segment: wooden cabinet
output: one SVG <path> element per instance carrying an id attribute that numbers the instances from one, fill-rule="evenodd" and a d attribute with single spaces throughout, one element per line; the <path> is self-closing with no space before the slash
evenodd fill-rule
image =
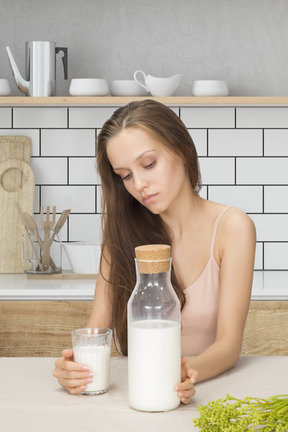
<path id="1" fill-rule="evenodd" d="M 267 355 L 272 356 L 283 355 L 288 356 L 288 301 L 252 301 L 250 304 L 250 308 L 244 333 L 244 337 L 241 355 L 246 356 L 260 356 Z"/>
<path id="2" fill-rule="evenodd" d="M 23 357 L 27 356 L 50 357 L 59 357 L 63 348 L 71 348 L 71 332 L 73 329 L 85 327 L 89 319 L 92 306 L 92 301 L 0 301 L 0 356 L 8 356 Z M 112 350 L 112 355 L 118 355 L 113 343 Z"/>
<path id="3" fill-rule="evenodd" d="M 89 318 L 92 305 L 92 301 L 0 301 L 0 356 L 13 356 L 18 357 L 22 356 L 59 357 L 63 348 L 71 348 L 71 330 L 86 326 Z M 245 330 L 242 355 L 246 356 L 281 355 L 288 355 L 288 301 L 252 301 Z M 112 350 L 112 356 L 118 355 L 113 343 Z"/>

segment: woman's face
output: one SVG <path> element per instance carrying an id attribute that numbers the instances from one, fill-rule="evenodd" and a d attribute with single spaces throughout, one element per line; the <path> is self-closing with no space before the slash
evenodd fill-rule
<path id="1" fill-rule="evenodd" d="M 110 162 L 115 173 L 120 176 L 127 191 L 137 200 L 155 214 L 161 214 L 169 210 L 180 199 L 184 184 L 190 183 L 183 161 L 178 155 L 170 151 L 158 140 L 141 129 L 135 128 L 124 129 L 117 135 L 109 140 L 107 146 L 107 155 Z"/>

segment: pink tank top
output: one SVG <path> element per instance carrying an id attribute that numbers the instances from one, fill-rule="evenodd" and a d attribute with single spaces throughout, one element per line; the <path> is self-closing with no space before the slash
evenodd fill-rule
<path id="1" fill-rule="evenodd" d="M 226 207 L 219 215 L 215 221 L 210 249 L 210 256 L 206 265 L 203 271 L 196 281 L 184 290 L 186 302 L 181 314 L 181 319 L 182 327 L 181 338 L 182 356 L 194 356 L 200 353 L 214 342 L 216 337 L 219 291 L 220 289 L 220 269 L 214 257 L 214 247 L 218 223 L 222 215 L 230 208 Z"/>

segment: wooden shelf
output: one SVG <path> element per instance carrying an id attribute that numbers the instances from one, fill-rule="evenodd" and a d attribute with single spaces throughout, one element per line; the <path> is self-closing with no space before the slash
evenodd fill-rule
<path id="1" fill-rule="evenodd" d="M 0 106 L 40 106 L 44 105 L 57 106 L 115 106 L 126 104 L 133 100 L 153 99 L 168 105 L 186 106 L 193 105 L 226 105 L 230 106 L 241 105 L 288 105 L 288 97 L 265 97 L 241 96 L 219 97 L 194 97 L 186 96 L 164 97 L 114 97 L 110 96 L 102 97 L 74 97 L 66 96 L 44 97 L 32 97 L 12 96 L 10 97 L 0 97 Z"/>

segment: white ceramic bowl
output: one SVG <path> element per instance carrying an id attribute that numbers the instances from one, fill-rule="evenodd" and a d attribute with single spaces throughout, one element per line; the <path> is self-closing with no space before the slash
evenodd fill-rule
<path id="1" fill-rule="evenodd" d="M 109 92 L 108 85 L 106 79 L 100 79 L 80 78 L 72 79 L 70 85 L 69 92 L 71 96 L 106 96 Z"/>
<path id="2" fill-rule="evenodd" d="M 193 82 L 192 89 L 192 95 L 195 96 L 227 96 L 229 93 L 227 82 L 223 80 L 197 80 Z"/>
<path id="3" fill-rule="evenodd" d="M 114 96 L 143 96 L 148 94 L 147 90 L 146 90 L 142 87 L 134 80 L 113 80 L 111 84 L 111 94 Z"/>
<path id="4" fill-rule="evenodd" d="M 9 83 L 7 79 L 0 79 L 0 96 L 7 96 L 9 95 L 11 90 L 10 89 Z"/>
<path id="5" fill-rule="evenodd" d="M 82 242 L 73 242 L 69 243 L 62 243 L 71 268 L 74 273 L 91 274 L 97 274 L 99 270 L 100 261 L 101 253 L 101 246 L 97 245 L 86 244 Z"/>

